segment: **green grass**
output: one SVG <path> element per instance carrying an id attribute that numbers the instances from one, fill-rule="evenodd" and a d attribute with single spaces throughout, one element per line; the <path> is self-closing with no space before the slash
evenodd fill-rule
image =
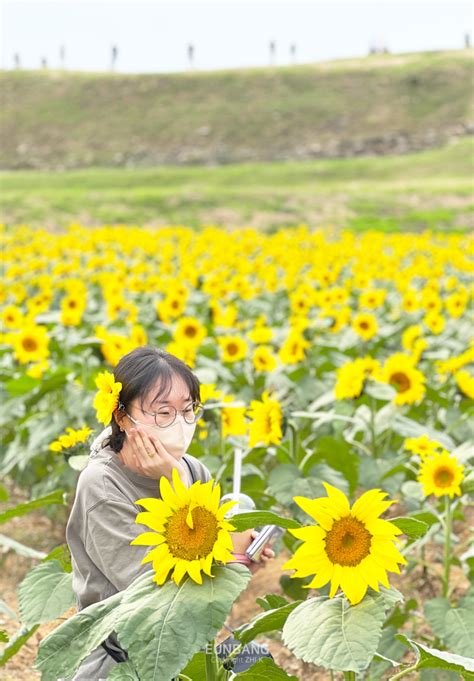
<path id="1" fill-rule="evenodd" d="M 323 157 L 331 156 L 330 145 L 337 145 L 341 156 L 354 140 L 372 144 L 386 134 L 403 136 L 425 146 L 437 146 L 448 130 L 473 120 L 472 90 L 465 85 L 471 81 L 472 50 L 378 56 L 298 66 L 173 74 L 99 74 L 52 71 L 9 71 L 0 73 L 2 92 L 2 124 L 0 128 L 0 167 L 6 169 L 36 168 L 54 169 L 107 166 L 155 167 L 159 165 L 221 164 Z M 343 167 L 332 166 L 338 179 Z M 434 142 L 426 139 L 427 132 L 433 132 Z"/>
<path id="2" fill-rule="evenodd" d="M 236 164 L 219 167 L 160 167 L 152 169 L 125 169 L 93 168 L 64 172 L 18 171 L 0 173 L 3 220 L 9 224 L 27 223 L 56 229 L 76 220 L 89 225 L 120 223 L 181 224 L 196 226 L 209 223 L 223 225 L 250 225 L 265 229 L 304 222 L 313 226 L 333 225 L 361 230 L 372 228 L 386 231 L 407 230 L 419 231 L 423 229 L 464 231 L 473 227 L 472 169 L 473 165 L 473 139 L 464 138 L 456 143 L 440 148 L 402 156 L 310 161 Z"/>

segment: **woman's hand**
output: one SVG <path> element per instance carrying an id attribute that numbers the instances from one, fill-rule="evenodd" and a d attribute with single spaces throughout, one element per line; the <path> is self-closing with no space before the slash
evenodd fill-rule
<path id="1" fill-rule="evenodd" d="M 243 532 L 232 532 L 230 533 L 234 549 L 234 553 L 244 554 L 247 549 L 255 538 L 258 536 L 259 532 L 254 529 L 250 529 Z M 275 557 L 275 553 L 270 547 L 269 543 L 266 543 L 262 552 L 260 560 L 259 562 L 250 561 L 252 562 L 248 567 L 252 574 L 264 566 L 268 560 Z"/>
<path id="2" fill-rule="evenodd" d="M 127 431 L 127 440 L 129 447 L 124 447 L 121 452 L 121 458 L 124 464 L 133 471 L 138 474 L 158 480 L 164 475 L 171 483 L 173 467 L 177 469 L 181 479 L 187 488 L 188 482 L 185 468 L 183 464 L 172 456 L 165 448 L 158 438 L 137 426 Z"/>

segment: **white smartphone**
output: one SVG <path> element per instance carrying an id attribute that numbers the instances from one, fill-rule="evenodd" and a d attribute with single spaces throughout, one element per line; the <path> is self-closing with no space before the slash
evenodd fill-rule
<path id="1" fill-rule="evenodd" d="M 256 562 L 260 562 L 261 554 L 266 544 L 273 538 L 284 532 L 283 528 L 281 528 L 275 525 L 265 525 L 262 529 L 246 550 L 245 555 L 253 561 Z"/>

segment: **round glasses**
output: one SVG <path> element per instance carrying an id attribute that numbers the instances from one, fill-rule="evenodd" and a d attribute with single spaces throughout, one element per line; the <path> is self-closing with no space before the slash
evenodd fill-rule
<path id="1" fill-rule="evenodd" d="M 149 412 L 141 409 L 142 413 L 149 415 L 154 417 L 155 424 L 160 428 L 166 428 L 172 425 L 176 419 L 178 411 L 181 413 L 186 423 L 193 424 L 202 416 L 204 410 L 201 404 L 197 402 L 194 402 L 183 410 L 177 410 L 174 406 L 170 405 L 163 407 L 158 412 Z M 137 421 L 126 412 L 130 419 L 134 422 Z"/>

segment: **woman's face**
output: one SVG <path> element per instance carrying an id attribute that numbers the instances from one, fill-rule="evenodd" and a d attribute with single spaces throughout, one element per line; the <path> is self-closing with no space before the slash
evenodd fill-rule
<path id="1" fill-rule="evenodd" d="M 188 423 L 193 415 L 193 401 L 188 387 L 183 379 L 177 375 L 173 375 L 170 392 L 156 397 L 159 391 L 160 383 L 159 378 L 146 395 L 141 407 L 139 398 L 134 399 L 128 406 L 126 410 L 127 414 L 121 414 L 120 427 L 127 432 L 136 427 L 149 429 L 149 433 L 158 438 L 168 452 L 178 460 L 183 456 L 192 439 L 196 425 Z M 167 427 L 160 427 L 156 424 L 166 424 L 172 421 Z M 125 440 L 124 447 L 129 444 Z M 184 412 L 186 420 L 182 417 Z M 137 424 L 132 419 L 137 420 Z"/>

